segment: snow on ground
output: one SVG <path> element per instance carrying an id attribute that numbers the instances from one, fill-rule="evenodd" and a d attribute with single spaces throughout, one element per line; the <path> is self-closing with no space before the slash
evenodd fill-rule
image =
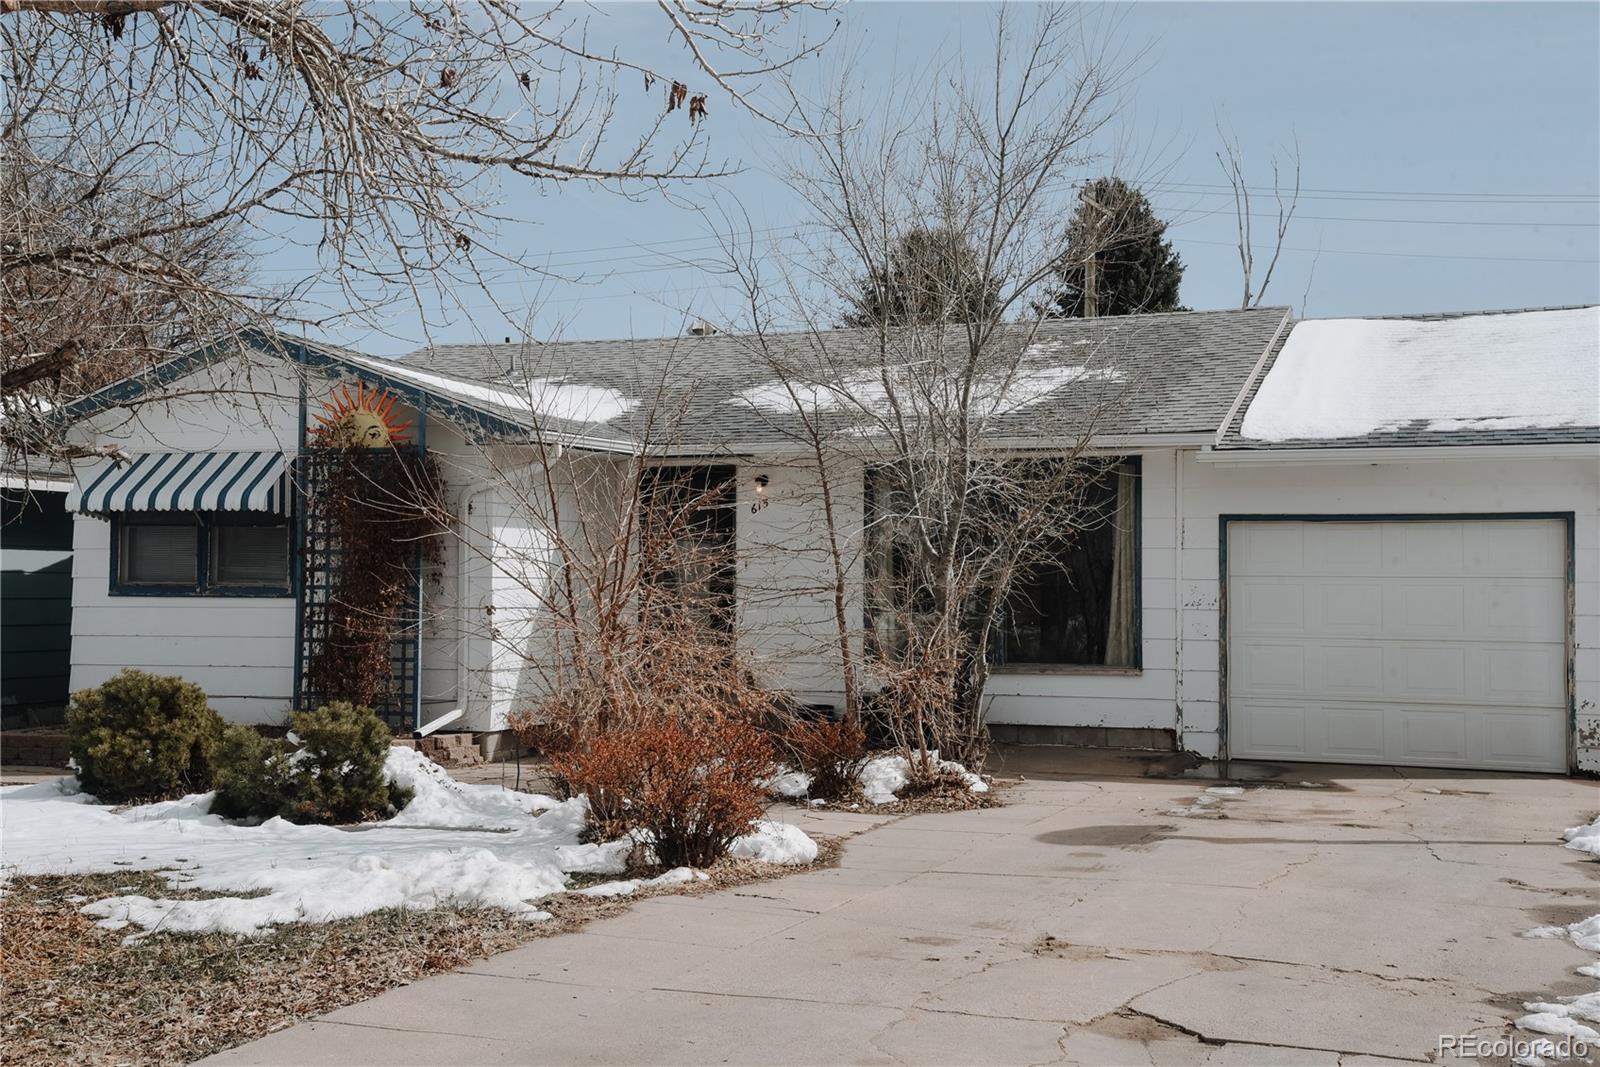
<path id="1" fill-rule="evenodd" d="M 1524 1010 L 1529 1013 L 1516 1019 L 1515 1025 L 1523 1030 L 1590 1044 L 1600 1044 L 1600 988 L 1593 992 L 1547 1001 L 1530 1001 L 1523 1004 Z M 1539 927 L 1524 933 L 1525 937 L 1569 940 L 1580 949 L 1600 954 L 1600 913 L 1572 924 Z M 1562 837 L 1566 847 L 1588 852 L 1600 859 L 1600 817 L 1593 824 L 1567 829 Z M 1577 973 L 1600 980 L 1600 960 L 1577 968 Z M 1533 1061 L 1542 1057 L 1536 1054 L 1525 1058 L 1529 1067 L 1538 1067 Z"/>
<path id="2" fill-rule="evenodd" d="M 813 862 L 818 854 L 818 847 L 815 841 L 794 825 L 770 820 L 757 821 L 753 833 L 736 838 L 729 850 L 730 855 L 778 865 L 804 865 Z"/>
<path id="3" fill-rule="evenodd" d="M 1208 787 L 1191 805 L 1184 805 L 1167 810 L 1166 814 L 1170 816 L 1196 818 L 1224 818 L 1220 805 L 1222 801 L 1243 795 L 1245 791 L 1242 787 L 1228 786 Z"/>
<path id="4" fill-rule="evenodd" d="M 620 874 L 636 842 L 628 838 L 601 844 L 579 842 L 588 811 L 582 798 L 564 801 L 456 781 L 412 750 L 395 747 L 385 766 L 392 778 L 416 791 L 415 799 L 390 820 L 353 827 L 300 826 L 275 818 L 252 827 L 209 814 L 210 793 L 117 811 L 78 791 L 73 778 L 0 790 L 0 867 L 6 875 L 111 872 L 127 870 L 160 871 L 174 888 L 224 894 L 203 900 L 180 900 L 128 895 L 92 902 L 83 909 L 109 928 L 137 927 L 136 936 L 149 931 L 259 933 L 278 923 L 335 921 L 389 908 L 424 910 L 448 904 L 496 906 L 536 921 L 548 917 L 534 902 L 565 890 L 568 873 Z M 765 821 L 736 844 L 742 855 L 779 863 L 806 863 L 816 856 L 816 844 L 795 827 Z"/>
<path id="5" fill-rule="evenodd" d="M 800 771 L 792 770 L 785 770 L 757 783 L 770 794 L 789 799 L 800 799 L 805 797 L 811 785 L 812 776 Z"/>
<path id="6" fill-rule="evenodd" d="M 641 888 L 686 884 L 691 882 L 708 880 L 709 876 L 704 872 L 688 867 L 676 867 L 658 876 L 646 879 L 642 878 L 607 882 L 576 891 L 581 895 L 592 897 L 607 898 L 630 895 Z"/>
<path id="7" fill-rule="evenodd" d="M 910 780 L 911 762 L 906 756 L 895 754 L 875 757 L 866 761 L 858 772 L 857 777 L 864 799 L 874 805 L 893 803 Z M 794 770 L 785 770 L 759 783 L 772 795 L 795 800 L 804 799 L 813 780 L 810 775 Z M 972 793 L 985 793 L 990 787 L 980 776 L 969 771 L 959 762 L 940 760 L 937 750 L 929 753 L 941 770 L 960 774 Z"/>
<path id="8" fill-rule="evenodd" d="M 1420 423 L 1428 430 L 1507 429 L 1600 425 L 1600 308 L 1472 315 L 1441 319 L 1334 319 L 1297 323 L 1248 409 L 1240 431 L 1244 438 L 1268 441 L 1354 437 Z"/>
<path id="9" fill-rule="evenodd" d="M 1593 822 L 1587 825 L 1570 828 L 1563 833 L 1565 847 L 1590 853 L 1600 859 L 1600 815 Z"/>
<path id="10" fill-rule="evenodd" d="M 902 754 L 876 757 L 867 761 L 858 774 L 864 797 L 870 803 L 877 805 L 891 803 L 897 799 L 897 793 L 909 783 L 912 762 Z M 940 769 L 961 775 L 971 792 L 986 793 L 990 787 L 979 776 L 970 772 L 961 764 L 953 761 L 940 760 L 937 751 L 930 754 Z"/>

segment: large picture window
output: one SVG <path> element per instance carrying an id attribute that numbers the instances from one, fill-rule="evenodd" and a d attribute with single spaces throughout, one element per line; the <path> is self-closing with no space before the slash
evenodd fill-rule
<path id="1" fill-rule="evenodd" d="M 1023 671 L 1054 668 L 1131 670 L 1140 668 L 1138 524 L 1140 465 L 1137 457 L 1080 460 L 1088 481 L 1072 486 L 1071 528 L 1028 551 L 1029 558 L 1041 560 L 1012 579 L 1008 597 L 999 612 L 989 652 L 995 669 Z M 866 563 L 866 612 L 869 640 L 879 650 L 900 649 L 910 620 L 931 608 L 930 595 L 906 561 L 912 551 L 896 528 L 899 509 L 906 507 L 885 475 L 870 471 L 866 479 L 864 505 L 868 520 Z M 1016 477 L 1026 477 L 1026 467 L 1018 467 Z"/>
<path id="2" fill-rule="evenodd" d="M 246 512 L 184 513 L 125 513 L 113 517 L 113 557 L 111 592 L 115 595 L 219 596 L 286 596 L 290 594 L 289 523 L 283 516 Z"/>
<path id="3" fill-rule="evenodd" d="M 1134 668 L 1140 665 L 1138 614 L 1138 460 L 1132 459 L 1109 463 L 1085 492 L 1080 518 L 1070 536 L 1055 539 L 1043 554 L 1048 562 L 1033 567 L 1014 582 L 1005 607 L 997 658 L 1001 666 L 1024 667 L 1029 665 Z"/>

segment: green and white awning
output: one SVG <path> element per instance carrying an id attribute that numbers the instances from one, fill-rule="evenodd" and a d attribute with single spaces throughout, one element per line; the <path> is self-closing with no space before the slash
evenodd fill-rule
<path id="1" fill-rule="evenodd" d="M 288 457 L 279 452 L 247 452 L 151 453 L 136 455 L 130 463 L 108 459 L 78 467 L 75 486 L 66 502 L 68 510 L 88 514 L 131 511 L 262 511 L 288 515 L 290 508 Z"/>

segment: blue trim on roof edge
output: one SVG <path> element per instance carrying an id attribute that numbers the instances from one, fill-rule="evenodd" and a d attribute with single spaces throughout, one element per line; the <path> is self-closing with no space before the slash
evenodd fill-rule
<path id="1" fill-rule="evenodd" d="M 50 421 L 60 426 L 126 404 L 198 370 L 251 347 L 265 354 L 279 355 L 296 364 L 321 371 L 331 379 L 339 372 L 349 373 L 399 395 L 412 406 L 437 415 L 467 430 L 490 436 L 525 436 L 530 428 L 375 369 L 349 361 L 332 352 L 311 347 L 307 342 L 276 336 L 257 329 L 245 329 L 230 342 L 216 342 L 164 362 L 137 375 L 117 381 L 52 413 Z"/>

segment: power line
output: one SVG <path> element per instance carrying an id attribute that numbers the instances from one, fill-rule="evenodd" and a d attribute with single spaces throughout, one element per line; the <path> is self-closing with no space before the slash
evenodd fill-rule
<path id="1" fill-rule="evenodd" d="M 1451 260 L 1595 265 L 1600 264 L 1600 259 L 1490 256 L 1460 254 L 1399 252 L 1367 250 L 1293 247 L 1285 245 L 1281 250 L 1301 253 Z M 1180 237 L 1173 238 L 1178 243 L 1211 245 L 1226 247 L 1237 247 L 1236 242 Z"/>
<path id="2" fill-rule="evenodd" d="M 1537 193 L 1531 192 L 1497 193 L 1457 191 L 1374 190 L 1301 187 L 1302 196 L 1350 196 L 1376 199 L 1391 197 L 1438 199 L 1444 202 L 1460 202 L 1476 200 L 1493 203 L 1501 202 L 1556 203 L 1600 203 L 1600 193 Z M 1230 195 L 1234 187 L 1225 183 L 1154 181 L 1141 186 L 1145 188 L 1185 188 L 1219 190 Z M 1273 191 L 1270 187 L 1246 186 L 1252 193 Z"/>

